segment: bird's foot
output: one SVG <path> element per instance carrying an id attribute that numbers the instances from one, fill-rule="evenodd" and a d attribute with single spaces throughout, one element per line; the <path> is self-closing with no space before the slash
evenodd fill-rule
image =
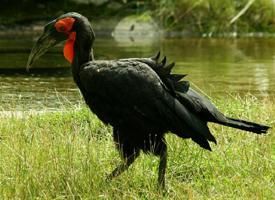
<path id="1" fill-rule="evenodd" d="M 111 174 L 108 174 L 105 179 L 106 182 L 110 182 L 114 177 L 112 172 Z"/>

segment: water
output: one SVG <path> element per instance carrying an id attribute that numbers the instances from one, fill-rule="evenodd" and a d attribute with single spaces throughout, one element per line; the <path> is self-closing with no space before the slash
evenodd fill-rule
<path id="1" fill-rule="evenodd" d="M 168 60 L 177 62 L 174 71 L 189 75 L 185 78 L 191 82 L 191 85 L 198 87 L 213 98 L 221 98 L 226 95 L 230 94 L 235 95 L 243 95 L 252 94 L 260 99 L 264 98 L 275 99 L 275 38 L 217 39 L 200 39 L 196 38 L 174 39 L 157 39 L 154 41 L 148 41 L 144 40 L 138 41 L 116 41 L 111 38 L 98 38 L 94 47 L 96 59 L 112 59 L 132 57 L 148 57 L 153 55 L 160 51 L 167 56 Z M 36 63 L 30 74 L 25 73 L 24 68 L 26 64 L 29 52 L 36 38 L 35 36 L 23 36 L 13 37 L 1 36 L 0 39 L 0 109 L 5 111 L 14 110 L 57 110 L 66 108 L 67 106 L 78 105 L 83 102 L 82 98 L 71 77 L 69 65 L 63 58 L 61 46 L 53 49 Z M 52 68 L 46 70 L 42 68 Z"/>

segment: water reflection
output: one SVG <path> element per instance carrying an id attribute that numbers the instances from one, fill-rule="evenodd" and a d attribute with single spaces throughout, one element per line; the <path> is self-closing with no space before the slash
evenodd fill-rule
<path id="1" fill-rule="evenodd" d="M 159 50 L 167 56 L 169 61 L 176 61 L 176 72 L 188 74 L 187 79 L 200 88 L 208 95 L 216 97 L 221 97 L 227 93 L 244 95 L 250 93 L 260 98 L 264 97 L 275 98 L 275 39 L 270 38 L 260 39 L 199 39 L 195 38 L 177 39 L 167 39 L 148 44 L 144 43 L 119 43 L 110 38 L 98 38 L 95 43 L 95 54 L 97 59 L 113 59 L 129 57 L 148 57 L 154 55 Z M 0 37 L 0 94 L 1 110 L 27 110 L 32 109 L 37 110 L 48 109 L 52 110 L 61 109 L 72 104 L 77 105 L 82 103 L 82 99 L 80 94 L 72 80 L 69 66 L 63 58 L 61 46 L 53 49 L 39 60 L 34 67 L 30 74 L 25 73 L 24 68 L 27 60 L 28 54 L 34 42 L 32 37 L 23 38 L 21 37 L 16 38 Z M 44 70 L 42 68 L 53 68 Z"/>

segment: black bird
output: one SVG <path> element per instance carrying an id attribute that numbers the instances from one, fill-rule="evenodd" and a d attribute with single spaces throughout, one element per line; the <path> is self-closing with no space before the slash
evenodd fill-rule
<path id="1" fill-rule="evenodd" d="M 93 30 L 87 18 L 77 13 L 72 12 L 62 15 L 44 26 L 44 32 L 34 46 L 29 57 L 27 68 L 28 69 L 38 57 L 45 53 L 49 48 L 65 40 L 64 53 L 65 58 L 71 63 L 73 78 L 80 90 L 89 108 L 105 123 L 113 126 L 113 139 L 123 158 L 123 162 L 108 176 L 110 179 L 117 176 L 127 169 L 139 155 L 141 149 L 146 153 L 152 153 L 160 157 L 158 184 L 163 187 L 165 183 L 165 174 L 167 158 L 167 149 L 164 135 L 169 131 L 175 134 L 181 138 L 190 138 L 202 147 L 211 151 L 209 141 L 216 143 L 215 137 L 210 133 L 207 123 L 211 122 L 259 134 L 266 133 L 269 128 L 268 126 L 242 120 L 230 118 L 225 116 L 207 99 L 188 86 L 189 82 L 181 79 L 186 75 L 175 74 L 171 74 L 174 63 L 166 65 L 166 56 L 159 62 L 159 52 L 154 58 L 134 58 L 114 60 L 109 61 L 105 60 L 94 60 L 93 51 L 92 47 L 95 37 Z"/>

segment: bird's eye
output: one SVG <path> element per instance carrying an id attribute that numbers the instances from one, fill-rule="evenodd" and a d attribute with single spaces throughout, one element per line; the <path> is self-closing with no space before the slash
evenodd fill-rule
<path id="1" fill-rule="evenodd" d="M 61 26 L 59 27 L 58 28 L 60 32 L 65 32 L 66 30 L 67 29 L 63 26 Z"/>
<path id="2" fill-rule="evenodd" d="M 55 23 L 55 27 L 58 32 L 60 32 L 69 33 L 72 29 L 73 25 L 75 21 L 75 19 L 71 17 L 66 17 L 68 18 L 64 18 L 59 20 Z"/>

